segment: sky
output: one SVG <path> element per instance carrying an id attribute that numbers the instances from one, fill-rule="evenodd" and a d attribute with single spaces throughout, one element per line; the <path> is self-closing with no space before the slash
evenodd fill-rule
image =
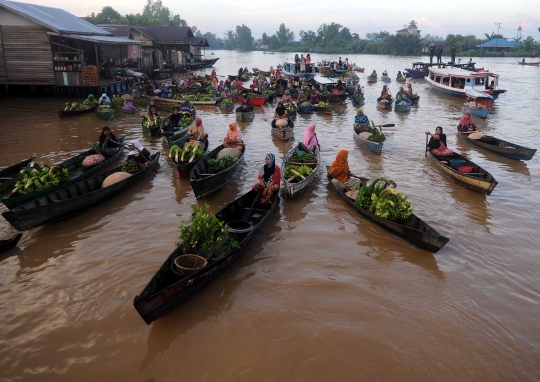
<path id="1" fill-rule="evenodd" d="M 497 32 L 500 24 L 500 32 L 504 37 L 511 38 L 516 37 L 518 27 L 521 23 L 523 37 L 531 36 L 536 40 L 540 40 L 540 0 L 496 0 L 485 2 L 462 0 L 430 2 L 423 0 L 398 1 L 394 0 L 376 1 L 343 0 L 339 2 L 326 0 L 265 1 L 213 0 L 182 1 L 162 0 L 163 4 L 175 14 L 186 20 L 189 26 L 195 26 L 204 33 L 211 32 L 220 37 L 228 30 L 235 30 L 236 25 L 244 24 L 251 28 L 253 37 L 260 38 L 265 31 L 269 35 L 274 34 L 282 22 L 295 33 L 297 40 L 300 30 L 311 30 L 316 31 L 321 24 L 335 22 L 347 27 L 362 38 L 369 32 L 388 31 L 393 34 L 414 19 L 417 23 L 422 35 L 430 34 L 444 37 L 448 34 L 473 34 L 480 38 L 486 33 Z M 54 0 L 22 0 L 25 2 L 61 8 L 78 16 L 85 16 L 93 12 L 97 13 L 105 6 L 110 5 L 121 14 L 132 13 L 141 13 L 147 0 L 117 0 L 113 3 L 106 0 L 80 1 Z"/>

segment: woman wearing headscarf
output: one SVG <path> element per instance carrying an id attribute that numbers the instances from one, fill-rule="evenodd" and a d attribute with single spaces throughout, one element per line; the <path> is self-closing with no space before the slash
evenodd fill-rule
<path id="1" fill-rule="evenodd" d="M 138 140 L 134 140 L 128 143 L 128 147 L 130 151 L 128 154 L 128 159 L 139 166 L 139 167 L 144 168 L 148 166 L 148 162 L 150 157 L 150 152 L 145 148 L 141 144 Z"/>
<path id="2" fill-rule="evenodd" d="M 310 103 L 313 105 L 317 105 L 320 101 L 320 97 L 319 94 L 315 88 L 313 88 L 312 91 L 310 99 Z"/>
<path id="3" fill-rule="evenodd" d="M 341 191 L 345 189 L 352 190 L 358 190 L 360 187 L 360 179 L 351 177 L 355 174 L 350 171 L 348 163 L 348 151 L 343 149 L 338 152 L 335 160 L 332 163 L 327 173 L 331 180 L 334 185 Z"/>
<path id="4" fill-rule="evenodd" d="M 253 110 L 253 105 L 247 93 L 245 93 L 243 94 L 242 105 L 236 109 L 236 112 L 243 112 L 241 113 L 252 112 Z"/>
<path id="5" fill-rule="evenodd" d="M 191 125 L 188 131 L 187 135 L 190 140 L 204 141 L 206 137 L 203 124 L 202 119 L 201 117 L 196 117 L 195 119 L 195 123 Z"/>
<path id="6" fill-rule="evenodd" d="M 236 122 L 233 121 L 229 123 L 229 128 L 224 138 L 223 145 L 226 148 L 234 148 L 240 151 L 244 148 L 243 138 L 241 133 L 237 126 Z"/>
<path id="7" fill-rule="evenodd" d="M 253 191 L 261 192 L 260 202 L 264 204 L 267 203 L 271 203 L 280 188 L 280 183 L 281 177 L 280 168 L 275 163 L 275 158 L 274 154 L 268 153 L 265 158 L 265 163 L 262 167 L 259 173 L 258 178 L 258 183 L 252 186 Z"/>
<path id="8" fill-rule="evenodd" d="M 228 87 L 225 87 L 223 93 L 221 94 L 221 98 L 224 99 L 231 99 L 231 94 Z"/>
<path id="9" fill-rule="evenodd" d="M 88 106 L 90 107 L 94 106 L 98 102 L 95 98 L 93 94 L 89 94 L 86 100 L 82 102 L 84 103 L 83 104 Z"/>
<path id="10" fill-rule="evenodd" d="M 281 101 L 284 103 L 292 102 L 293 100 L 291 96 L 290 95 L 290 91 L 288 90 L 286 90 L 284 95 L 282 97 Z"/>
<path id="11" fill-rule="evenodd" d="M 318 141 L 316 132 L 315 131 L 315 125 L 313 124 L 309 124 L 305 130 L 303 144 L 307 149 L 312 150 L 316 147 L 320 148 L 320 145 Z"/>
<path id="12" fill-rule="evenodd" d="M 409 83 L 407 85 L 407 94 L 408 96 L 412 96 L 414 94 L 413 91 L 412 85 L 413 84 Z"/>
<path id="13" fill-rule="evenodd" d="M 175 130 L 173 131 L 178 130 L 181 124 L 182 116 L 179 112 L 179 106 L 174 106 L 173 109 L 172 113 L 168 116 L 169 123 L 167 124 L 170 129 Z"/>
<path id="14" fill-rule="evenodd" d="M 292 127 L 293 127 L 292 121 L 288 118 L 286 109 L 284 106 L 282 101 L 279 101 L 274 113 L 274 118 L 271 123 L 272 128 L 283 128 L 287 126 Z M 275 124 L 280 120 L 284 120 L 287 121 L 287 125 L 283 124 L 284 125 L 279 124 Z"/>
<path id="15" fill-rule="evenodd" d="M 156 104 L 154 99 L 151 99 L 148 106 L 147 105 L 146 114 L 149 115 L 150 115 L 150 111 L 151 107 L 155 107 L 157 112 L 157 115 L 159 115 L 159 110 Z"/>
<path id="16" fill-rule="evenodd" d="M 306 69 L 306 62 L 305 58 L 302 53 L 300 59 L 300 71 L 301 73 L 305 73 Z"/>
<path id="17" fill-rule="evenodd" d="M 468 134 L 474 132 L 482 132 L 479 130 L 477 130 L 474 120 L 471 117 L 469 112 L 466 112 L 463 118 L 459 121 L 458 128 L 458 133 Z"/>
<path id="18" fill-rule="evenodd" d="M 119 147 L 118 141 L 117 139 L 108 126 L 104 126 L 98 140 L 98 144 L 93 144 L 92 149 L 97 153 L 103 156 L 109 156 L 113 155 L 116 151 L 115 149 Z"/>
<path id="19" fill-rule="evenodd" d="M 297 75 L 300 71 L 300 59 L 297 53 L 294 58 L 295 64 L 295 72 Z"/>
<path id="20" fill-rule="evenodd" d="M 110 103 L 110 98 L 105 94 L 107 93 L 103 93 L 99 100 L 99 105 L 109 105 Z"/>
<path id="21" fill-rule="evenodd" d="M 450 155 L 454 152 L 447 147 L 446 136 L 443 132 L 443 127 L 437 126 L 435 134 L 431 134 L 430 132 L 426 132 L 426 135 L 430 135 L 430 139 L 426 148 L 426 151 L 430 151 L 433 155 L 440 156 L 446 156 Z"/>
<path id="22" fill-rule="evenodd" d="M 357 114 L 354 119 L 354 127 L 355 131 L 364 132 L 371 132 L 371 127 L 370 122 L 368 118 L 363 112 L 361 108 L 357 109 Z"/>
<path id="23" fill-rule="evenodd" d="M 300 91 L 299 94 L 297 101 L 297 103 L 299 106 L 306 102 L 307 100 L 307 98 L 304 92 L 305 91 Z"/>

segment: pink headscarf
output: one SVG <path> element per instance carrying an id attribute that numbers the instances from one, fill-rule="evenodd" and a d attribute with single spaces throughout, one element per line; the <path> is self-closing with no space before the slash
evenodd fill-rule
<path id="1" fill-rule="evenodd" d="M 195 118 L 196 124 L 197 125 L 203 126 L 202 122 L 202 118 L 201 117 L 197 117 Z"/>
<path id="2" fill-rule="evenodd" d="M 315 125 L 313 124 L 309 124 L 306 129 L 305 132 L 304 136 L 304 140 L 303 142 L 306 147 L 310 148 L 313 146 L 318 145 L 318 141 L 315 134 L 314 129 L 315 131 Z"/>

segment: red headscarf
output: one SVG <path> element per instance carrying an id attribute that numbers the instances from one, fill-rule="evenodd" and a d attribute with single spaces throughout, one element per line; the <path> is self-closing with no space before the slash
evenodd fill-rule
<path id="1" fill-rule="evenodd" d="M 462 125 L 475 125 L 475 124 L 474 120 L 470 117 L 470 114 L 468 113 L 465 114 L 469 114 L 468 118 L 466 115 L 465 117 L 460 120 L 459 124 Z"/>
<path id="2" fill-rule="evenodd" d="M 343 149 L 338 152 L 335 160 L 332 163 L 329 171 L 332 178 L 337 180 L 342 183 L 345 183 L 350 179 L 348 174 L 350 171 L 347 159 L 348 155 L 348 151 Z"/>

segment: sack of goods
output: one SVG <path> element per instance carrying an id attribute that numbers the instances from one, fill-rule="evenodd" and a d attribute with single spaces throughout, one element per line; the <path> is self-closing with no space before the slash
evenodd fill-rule
<path id="1" fill-rule="evenodd" d="M 217 155 L 217 159 L 218 159 L 226 155 L 229 155 L 234 158 L 240 158 L 242 154 L 240 151 L 234 148 L 223 148 Z"/>
<path id="2" fill-rule="evenodd" d="M 110 175 L 103 181 L 101 189 L 102 188 L 104 188 L 124 180 L 132 176 L 133 175 L 126 172 L 117 172 L 115 173 Z"/>
<path id="3" fill-rule="evenodd" d="M 368 140 L 368 139 L 372 134 L 368 132 L 362 132 L 358 135 L 363 139 Z"/>
<path id="4" fill-rule="evenodd" d="M 479 139 L 483 137 L 483 134 L 480 132 L 474 132 L 476 133 L 472 133 L 467 136 L 471 139 Z"/>
<path id="5" fill-rule="evenodd" d="M 278 120 L 277 120 L 275 124 L 277 125 L 275 126 L 282 128 L 288 126 L 288 121 L 285 119 L 280 119 Z"/>
<path id="6" fill-rule="evenodd" d="M 82 165 L 82 166 L 87 167 L 93 166 L 98 164 L 104 161 L 105 157 L 101 155 L 97 154 L 92 155 L 88 156 L 83 160 Z"/>

